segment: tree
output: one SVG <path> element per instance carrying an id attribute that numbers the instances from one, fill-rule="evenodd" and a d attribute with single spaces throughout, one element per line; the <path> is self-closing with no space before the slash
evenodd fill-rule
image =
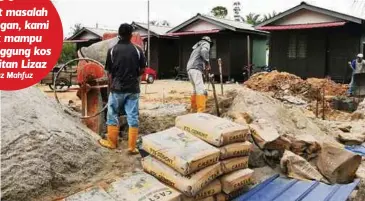
<path id="1" fill-rule="evenodd" d="M 263 15 L 262 22 L 266 21 L 276 16 L 278 14 L 274 11 L 271 13 L 270 13 Z"/>
<path id="2" fill-rule="evenodd" d="M 163 20 L 160 25 L 163 26 L 170 27 L 170 23 L 166 20 Z"/>
<path id="3" fill-rule="evenodd" d="M 216 17 L 221 18 L 225 18 L 227 16 L 228 12 L 227 8 L 226 8 L 222 6 L 218 6 L 214 7 L 211 11 L 211 14 Z"/>
<path id="4" fill-rule="evenodd" d="M 260 18 L 260 14 L 250 13 L 244 18 L 244 20 L 246 23 L 254 25 L 254 26 L 260 23 L 261 22 Z"/>
<path id="5" fill-rule="evenodd" d="M 150 20 L 150 25 L 156 25 L 154 26 L 158 25 L 158 22 L 156 20 L 152 20 L 151 22 Z"/>
<path id="6" fill-rule="evenodd" d="M 59 65 L 60 64 L 62 64 L 66 63 L 66 62 L 76 58 L 76 45 L 73 43 L 64 43 L 63 45 L 61 54 L 58 60 Z"/>
<path id="7" fill-rule="evenodd" d="M 170 23 L 166 20 L 159 21 L 155 20 L 151 20 L 153 21 L 150 21 L 150 25 L 159 26 L 165 26 L 169 27 L 170 25 Z"/>
<path id="8" fill-rule="evenodd" d="M 242 23 L 243 19 L 241 15 L 241 3 L 238 1 L 237 1 L 233 3 L 233 7 L 234 17 L 235 21 L 241 21 Z"/>
<path id="9" fill-rule="evenodd" d="M 81 24 L 82 23 L 79 23 L 75 24 L 75 25 L 71 27 L 72 32 L 72 36 L 73 35 L 77 33 L 83 28 Z"/>

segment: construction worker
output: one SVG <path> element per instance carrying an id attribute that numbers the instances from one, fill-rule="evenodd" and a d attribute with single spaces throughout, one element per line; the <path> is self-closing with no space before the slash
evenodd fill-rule
<path id="1" fill-rule="evenodd" d="M 203 79 L 203 71 L 209 71 L 211 67 L 210 66 L 210 49 L 213 44 L 211 38 L 205 35 L 200 41 L 193 46 L 193 50 L 190 56 L 189 60 L 187 64 L 187 71 L 189 79 L 193 86 L 193 93 L 191 97 L 191 112 L 204 112 L 206 107 L 207 90 L 206 91 Z"/>
<path id="2" fill-rule="evenodd" d="M 349 88 L 348 93 L 351 97 L 353 94 L 355 85 L 354 80 L 354 75 L 360 73 L 365 73 L 365 60 L 363 58 L 363 54 L 359 53 L 361 54 L 358 54 L 356 59 L 355 59 L 351 62 L 349 62 L 349 64 L 353 72 L 352 71 L 352 76 L 351 81 L 349 85 Z"/>
<path id="3" fill-rule="evenodd" d="M 140 78 L 146 65 L 146 60 L 144 55 L 142 49 L 132 44 L 131 40 L 133 28 L 130 24 L 121 24 L 118 31 L 118 35 L 119 41 L 114 47 L 108 50 L 105 70 L 108 70 L 110 88 L 110 92 L 108 100 L 107 125 L 107 140 L 102 139 L 98 142 L 103 146 L 112 149 L 116 148 L 118 143 L 119 127 L 120 123 L 119 122 L 120 112 L 125 111 L 129 128 L 128 133 L 128 151 L 132 154 L 137 154 L 136 143 L 138 135 L 139 117 L 139 110 Z"/>

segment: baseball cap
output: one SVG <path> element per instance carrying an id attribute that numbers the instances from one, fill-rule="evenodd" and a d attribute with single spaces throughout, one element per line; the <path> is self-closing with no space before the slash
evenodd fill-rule
<path id="1" fill-rule="evenodd" d="M 361 53 L 356 56 L 359 58 L 363 58 L 363 53 L 362 55 Z"/>

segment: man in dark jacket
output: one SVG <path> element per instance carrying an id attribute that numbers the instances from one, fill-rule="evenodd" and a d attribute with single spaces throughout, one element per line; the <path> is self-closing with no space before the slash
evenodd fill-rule
<path id="1" fill-rule="evenodd" d="M 140 86 L 139 88 L 140 81 L 139 79 L 143 72 L 146 60 L 142 50 L 131 43 L 131 39 L 133 30 L 132 26 L 128 24 L 122 24 L 119 28 L 118 33 L 119 41 L 114 47 L 108 50 L 105 69 L 108 71 L 110 88 L 110 94 L 108 99 L 107 130 L 108 134 L 106 140 L 103 139 L 98 142 L 103 146 L 114 150 L 117 146 L 119 131 L 119 122 L 120 112 L 124 110 L 126 114 L 129 127 L 128 136 L 128 151 L 132 154 L 137 154 L 136 143 L 138 135 L 139 118 L 139 102 Z"/>

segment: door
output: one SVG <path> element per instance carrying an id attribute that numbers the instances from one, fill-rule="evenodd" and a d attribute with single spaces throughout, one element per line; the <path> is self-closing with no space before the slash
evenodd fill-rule
<path id="1" fill-rule="evenodd" d="M 334 81 L 341 82 L 346 82 L 351 75 L 351 70 L 348 66 L 348 62 L 352 60 L 358 53 L 359 49 L 359 42 L 357 37 L 349 34 L 345 30 L 333 29 L 328 36 L 327 53 L 327 75 L 331 77 Z"/>

